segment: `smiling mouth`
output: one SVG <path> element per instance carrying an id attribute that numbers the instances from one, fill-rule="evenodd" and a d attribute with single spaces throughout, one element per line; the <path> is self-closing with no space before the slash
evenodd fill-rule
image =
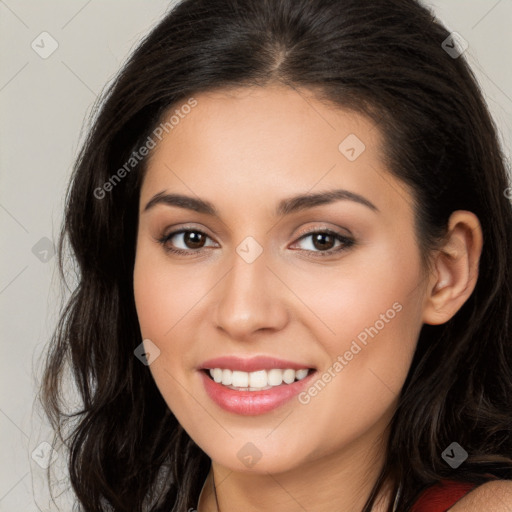
<path id="1" fill-rule="evenodd" d="M 245 372 L 235 370 L 216 368 L 202 370 L 211 380 L 229 389 L 240 391 L 261 391 L 271 389 L 276 387 L 289 385 L 302 380 L 315 371 L 313 368 L 306 368 L 297 370 L 289 369 L 280 369 L 260 370 L 252 372 Z"/>

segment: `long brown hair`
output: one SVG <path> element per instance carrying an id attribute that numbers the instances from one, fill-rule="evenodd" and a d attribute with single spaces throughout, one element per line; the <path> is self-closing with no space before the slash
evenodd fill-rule
<path id="1" fill-rule="evenodd" d="M 463 55 L 451 56 L 443 44 L 451 35 L 429 10 L 413 0 L 184 0 L 171 10 L 137 48 L 101 100 L 72 175 L 59 245 L 59 265 L 64 279 L 65 245 L 68 241 L 78 269 L 78 284 L 62 313 L 47 354 L 40 397 L 58 437 L 69 449 L 69 477 L 82 511 L 185 511 L 195 506 L 211 460 L 187 435 L 165 403 L 147 368 L 134 357 L 134 350 L 141 342 L 132 286 L 139 193 L 146 159 L 142 159 L 102 198 L 97 192 L 146 140 L 168 108 L 200 92 L 228 87 L 263 86 L 273 82 L 315 90 L 318 98 L 371 117 L 386 139 L 384 158 L 389 169 L 414 190 L 418 240 L 425 255 L 445 231 L 450 213 L 460 208 L 474 212 L 482 224 L 484 244 L 476 290 L 454 317 L 444 325 L 424 327 L 391 424 L 386 462 L 362 512 L 369 512 L 386 477 L 403 486 L 397 510 L 408 511 L 420 491 L 442 477 L 479 482 L 485 472 L 512 479 L 512 207 L 504 192 L 508 187 L 505 163 L 495 128 L 476 81 Z M 82 402 L 80 410 L 68 414 L 61 398 L 64 370 L 68 364 Z M 468 458 L 457 470 L 448 466 L 440 455 L 454 440 L 468 452 Z"/>

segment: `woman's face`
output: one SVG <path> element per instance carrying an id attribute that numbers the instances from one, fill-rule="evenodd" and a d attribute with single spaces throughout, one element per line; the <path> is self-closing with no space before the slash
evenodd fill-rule
<path id="1" fill-rule="evenodd" d="M 363 116 L 330 107 L 314 99 L 312 93 L 277 86 L 200 94 L 185 107 L 175 106 L 173 120 L 158 134 L 141 191 L 134 282 L 134 292 L 141 333 L 151 362 L 149 368 L 164 399 L 187 433 L 215 462 L 236 471 L 279 472 L 307 466 L 323 458 L 349 457 L 360 460 L 384 431 L 392 415 L 409 368 L 422 322 L 426 285 L 414 228 L 412 198 L 406 187 L 383 167 L 379 128 Z M 209 379 L 204 368 L 220 367 L 216 378 L 236 376 L 236 386 L 247 386 L 247 374 L 256 388 L 283 377 L 301 377 L 304 372 L 282 374 L 275 369 L 315 369 L 304 379 L 291 384 L 284 382 L 265 391 L 238 391 Z M 331 199 L 312 201 L 292 197 L 332 193 Z M 173 194 L 191 198 L 180 202 L 164 197 Z M 163 244 L 157 240 L 184 229 L 189 232 L 174 234 Z M 211 209 L 192 207 L 200 201 L 208 202 Z M 270 359 L 243 366 L 260 355 Z M 212 363 L 206 361 L 223 357 L 239 358 Z M 174 248 L 187 252 L 181 255 L 169 251 Z"/>

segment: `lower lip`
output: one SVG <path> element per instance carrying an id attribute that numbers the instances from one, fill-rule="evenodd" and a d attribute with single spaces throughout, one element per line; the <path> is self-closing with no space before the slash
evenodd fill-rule
<path id="1" fill-rule="evenodd" d="M 279 407 L 290 400 L 301 392 L 309 383 L 317 371 L 312 371 L 303 379 L 290 384 L 283 384 L 267 390 L 257 391 L 237 391 L 226 387 L 216 382 L 207 375 L 204 371 L 200 370 L 200 372 L 206 392 L 213 401 L 223 409 L 236 414 L 252 416 L 266 413 Z"/>

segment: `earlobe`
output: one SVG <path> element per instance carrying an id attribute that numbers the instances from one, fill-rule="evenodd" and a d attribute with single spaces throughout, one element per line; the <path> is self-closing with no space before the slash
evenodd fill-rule
<path id="1" fill-rule="evenodd" d="M 476 215 L 468 211 L 459 210 L 452 213 L 449 220 L 446 238 L 444 244 L 436 252 L 434 259 L 432 272 L 426 296 L 422 322 L 433 325 L 443 324 L 451 319 L 467 300 L 475 288 L 478 276 L 478 267 L 483 244 L 483 237 L 480 223 Z"/>

